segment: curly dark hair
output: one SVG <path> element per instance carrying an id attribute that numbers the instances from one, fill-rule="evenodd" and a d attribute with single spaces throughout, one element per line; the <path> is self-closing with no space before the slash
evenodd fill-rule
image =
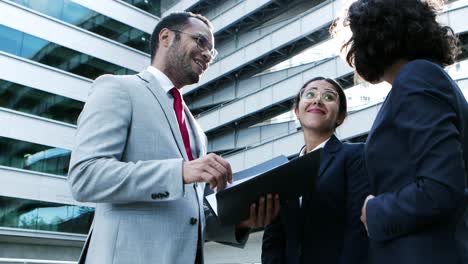
<path id="1" fill-rule="evenodd" d="M 167 28 L 175 30 L 183 30 L 187 26 L 189 22 L 189 18 L 194 18 L 198 19 L 207 25 L 210 30 L 213 30 L 213 27 L 211 23 L 207 18 L 202 15 L 189 12 L 174 12 L 164 17 L 158 22 L 153 31 L 150 42 L 151 62 L 153 62 L 156 53 L 159 46 L 159 34 L 162 29 Z M 176 34 L 176 40 L 180 39 L 180 34 Z"/>
<path id="2" fill-rule="evenodd" d="M 343 45 L 342 50 L 348 50 L 346 57 L 348 64 L 356 69 L 357 73 L 368 82 L 376 82 L 382 78 L 385 70 L 399 60 L 404 59 L 408 60 L 423 59 L 429 60 L 439 65 L 444 66 L 452 64 L 459 52 L 458 41 L 453 31 L 450 27 L 440 25 L 436 20 L 437 10 L 441 0 L 360 0 L 353 3 L 342 20 L 343 26 L 349 26 L 353 36 Z"/>
<path id="3" fill-rule="evenodd" d="M 342 87 L 338 82 L 330 78 L 327 78 L 319 76 L 311 79 L 306 82 L 300 89 L 294 98 L 293 103 L 293 108 L 295 111 L 298 107 L 301 97 L 300 99 L 301 94 L 303 91 L 311 82 L 318 81 L 322 80 L 327 82 L 332 85 L 334 90 L 338 93 L 339 101 L 339 111 L 338 115 L 339 117 L 343 117 L 343 121 L 346 118 L 347 114 L 347 101 L 346 96 Z"/>

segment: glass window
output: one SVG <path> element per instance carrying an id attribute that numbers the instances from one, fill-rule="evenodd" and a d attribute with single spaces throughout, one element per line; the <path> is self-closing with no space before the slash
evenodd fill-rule
<path id="1" fill-rule="evenodd" d="M 10 167 L 35 171 L 40 172 L 66 176 L 68 171 L 71 151 L 69 150 L 42 145 L 4 137 L 0 137 L 0 149 L 2 150 L 0 153 L 0 165 Z"/>
<path id="2" fill-rule="evenodd" d="M 59 232 L 83 234 L 87 234 L 91 225 L 94 213 L 94 208 L 81 206 L 70 205 L 18 198 L 2 196 L 0 196 L 0 227 L 28 229 Z"/>
<path id="3" fill-rule="evenodd" d="M 70 0 L 43 0 L 39 1 L 35 0 L 10 0 L 20 5 L 21 5 L 52 17 L 74 25 L 89 31 L 110 39 L 144 52 L 149 53 L 149 45 L 150 35 L 142 31 L 111 18 L 96 12 Z M 159 2 L 156 7 L 159 11 Z M 146 2 L 144 1 L 133 1 L 136 2 Z M 146 6 L 145 4 L 141 4 L 139 5 Z M 149 4 L 148 5 L 153 6 L 153 4 Z"/>
<path id="4" fill-rule="evenodd" d="M 158 17 L 162 16 L 161 15 L 160 13 L 160 9 L 161 3 L 160 5 L 160 0 L 122 0 L 136 7 L 141 9 Z"/>
<path id="5" fill-rule="evenodd" d="M 76 124 L 77 119 L 84 105 L 83 102 L 43 91 L 19 84 L 0 79 L 0 107 L 2 107 L 38 116 L 55 120 L 72 124 Z"/>
<path id="6" fill-rule="evenodd" d="M 45 40 L 5 26 L 0 24 L 0 50 L 53 67 L 91 79 L 94 79 L 103 74 L 133 74 L 137 72 L 114 64 L 108 62 L 53 43 Z"/>
<path id="7" fill-rule="evenodd" d="M 4 27 L 0 25 L 0 42 L 1 50 L 5 52 L 17 55 L 19 55 L 21 51 L 21 44 L 23 40 L 23 36 L 24 36 L 21 32 L 13 29 L 12 28 Z"/>
<path id="8" fill-rule="evenodd" d="M 40 58 L 46 55 L 45 53 L 51 52 L 51 48 L 53 48 L 53 43 L 49 48 L 48 45 L 50 42 L 40 38 L 27 34 L 18 31 L 16 31 L 21 33 L 22 35 L 22 41 L 23 42 L 19 43 L 20 51 L 17 55 L 22 57 L 24 58 L 28 58 L 36 61 L 42 59 Z M 1 31 L 1 27 L 0 25 L 0 29 Z"/>

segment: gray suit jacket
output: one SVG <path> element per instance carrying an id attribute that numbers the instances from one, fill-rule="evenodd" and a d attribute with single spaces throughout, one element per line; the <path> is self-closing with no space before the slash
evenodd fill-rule
<path id="1" fill-rule="evenodd" d="M 182 171 L 183 160 L 188 160 L 173 108 L 167 95 L 150 72 L 144 71 L 137 75 L 123 76 L 103 75 L 94 82 L 89 97 L 79 118 L 75 141 L 75 148 L 72 153 L 68 181 L 74 198 L 79 201 L 96 203 L 93 235 L 90 241 L 86 262 L 92 264 L 120 263 L 124 264 L 151 263 L 194 263 L 197 248 L 198 226 L 200 220 L 205 235 L 205 218 L 203 206 L 204 184 L 183 184 Z M 206 234 L 211 235 L 207 239 L 236 244 L 234 227 L 222 227 L 215 219 L 208 219 L 210 223 Z M 194 131 L 197 150 L 193 157 L 206 155 L 206 137 L 187 108 L 185 108 L 186 117 Z"/>

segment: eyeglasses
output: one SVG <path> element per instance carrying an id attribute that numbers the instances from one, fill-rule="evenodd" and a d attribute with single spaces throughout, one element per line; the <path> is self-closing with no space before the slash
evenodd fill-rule
<path id="1" fill-rule="evenodd" d="M 321 100 L 325 102 L 336 102 L 338 99 L 338 95 L 336 92 L 329 90 L 324 90 L 323 92 L 319 92 L 315 89 L 307 89 L 309 90 L 305 90 L 301 91 L 300 96 L 301 99 L 309 101 L 316 99 L 320 96 Z"/>
<path id="2" fill-rule="evenodd" d="M 202 35 L 198 34 L 193 34 L 178 30 L 170 29 L 169 30 L 180 33 L 188 35 L 194 40 L 196 41 L 197 45 L 197 46 L 202 52 L 207 50 L 210 54 L 213 61 L 214 60 L 218 54 L 218 52 L 210 43 L 207 38 Z"/>

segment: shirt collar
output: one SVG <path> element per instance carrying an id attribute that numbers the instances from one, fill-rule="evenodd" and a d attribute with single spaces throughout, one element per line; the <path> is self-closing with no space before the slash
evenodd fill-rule
<path id="1" fill-rule="evenodd" d="M 309 153 L 320 148 L 323 148 L 325 145 L 330 139 L 330 137 L 324 141 L 314 148 L 313 150 L 309 151 Z M 307 147 L 303 146 L 299 154 L 299 156 L 302 156 L 308 153 L 306 153 L 306 148 Z"/>
<path id="2" fill-rule="evenodd" d="M 149 67 L 148 65 L 147 71 L 151 73 L 156 79 L 159 83 L 162 89 L 167 93 L 173 88 L 175 87 L 171 80 L 161 71 L 155 67 L 150 65 Z"/>

